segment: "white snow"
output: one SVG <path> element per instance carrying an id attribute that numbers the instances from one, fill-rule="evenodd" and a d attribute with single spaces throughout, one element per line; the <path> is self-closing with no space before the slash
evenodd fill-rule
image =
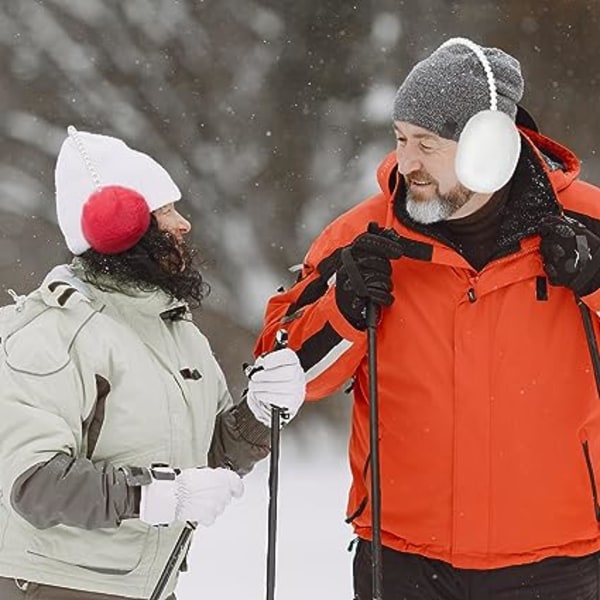
<path id="1" fill-rule="evenodd" d="M 354 536 L 350 526 L 344 523 L 346 499 L 350 478 L 346 455 L 346 440 L 339 436 L 332 438 L 332 428 L 311 419 L 309 432 L 301 436 L 289 435 L 293 432 L 283 430 L 279 472 L 280 476 L 275 597 L 279 600 L 305 600 L 309 598 L 327 598 L 331 600 L 347 600 L 352 597 L 351 572 L 351 555 L 346 548 Z M 197 530 L 189 558 L 189 571 L 181 575 L 177 590 L 178 600 L 194 600 L 201 598 L 260 600 L 265 599 L 269 464 L 266 458 L 245 479 L 245 495 L 233 503 L 212 527 Z"/>

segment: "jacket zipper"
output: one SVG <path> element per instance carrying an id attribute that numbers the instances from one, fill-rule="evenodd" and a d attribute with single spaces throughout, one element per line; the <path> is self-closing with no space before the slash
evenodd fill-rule
<path id="1" fill-rule="evenodd" d="M 597 521 L 600 521 L 600 506 L 598 502 L 598 494 L 596 482 L 593 467 L 589 450 L 588 442 L 586 439 L 582 444 L 587 467 L 591 485 L 594 504 L 594 508 Z"/>
<path id="2" fill-rule="evenodd" d="M 519 250 L 510 254 L 498 257 L 497 259 L 492 258 L 477 275 L 480 275 L 493 265 L 497 265 L 514 260 L 517 258 L 522 258 L 538 251 L 540 249 L 536 246 L 523 251 L 524 250 Z"/>
<path id="3" fill-rule="evenodd" d="M 350 524 L 363 513 L 369 501 L 369 496 L 367 492 L 361 500 L 358 506 L 345 520 L 346 524 Z M 371 453 L 369 452 L 364 465 L 363 470 L 363 481 L 368 490 L 366 479 L 370 466 Z"/>
<path id="4" fill-rule="evenodd" d="M 487 263 L 485 267 L 472 278 L 470 277 L 471 281 L 476 281 L 488 268 L 492 263 L 495 265 L 501 264 L 505 262 L 511 261 L 515 259 L 516 253 L 514 253 L 507 256 L 502 257 L 494 260 L 494 259 Z M 470 303 L 474 303 L 478 300 L 475 288 L 472 285 L 467 291 L 467 297 Z M 536 247 L 520 252 L 519 257 L 524 257 L 537 251 Z"/>

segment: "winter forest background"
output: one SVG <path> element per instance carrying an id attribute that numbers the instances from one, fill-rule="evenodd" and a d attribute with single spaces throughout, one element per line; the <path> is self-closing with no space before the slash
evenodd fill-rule
<path id="1" fill-rule="evenodd" d="M 185 193 L 180 210 L 194 222 L 193 240 L 200 246 L 212 294 L 197 316 L 229 378 L 234 395 L 244 387 L 240 364 L 249 357 L 267 297 L 294 279 L 288 268 L 302 261 L 311 239 L 333 218 L 376 189 L 374 170 L 379 160 L 394 146 L 389 114 L 395 90 L 412 65 L 450 36 L 467 36 L 482 44 L 499 46 L 520 59 L 526 81 L 524 105 L 534 115 L 542 131 L 574 149 L 583 161 L 583 177 L 600 185 L 597 108 L 600 88 L 600 0 L 371 0 L 365 1 L 317 0 L 1 0 L 0 15 L 0 305 L 9 301 L 8 288 L 24 293 L 37 285 L 50 267 L 69 258 L 56 226 L 53 192 L 53 164 L 67 125 L 120 137 L 164 164 Z M 278 591 L 282 600 L 325 597 L 336 600 L 350 597 L 350 559 L 343 546 L 352 538 L 343 521 L 347 474 L 344 454 L 348 427 L 348 398 L 342 394 L 307 408 L 286 431 L 282 459 Z M 248 496 L 194 543 L 191 573 L 182 579 L 179 598 L 209 597 L 263 598 L 266 461 L 248 478 Z"/>

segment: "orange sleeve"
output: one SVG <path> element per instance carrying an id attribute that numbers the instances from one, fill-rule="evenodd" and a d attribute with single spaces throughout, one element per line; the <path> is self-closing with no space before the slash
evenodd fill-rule
<path id="1" fill-rule="evenodd" d="M 301 279 L 288 290 L 272 297 L 267 305 L 263 328 L 255 347 L 255 356 L 273 349 L 276 331 L 283 328 L 288 332 L 288 346 L 298 353 L 301 363 L 307 375 L 307 399 L 314 400 L 322 398 L 334 392 L 352 377 L 366 352 L 366 334 L 350 325 L 339 311 L 336 304 L 334 286 L 328 283 L 328 274 L 309 264 L 305 264 Z M 330 263 L 328 269 L 334 271 L 335 256 L 326 257 L 321 264 Z"/>
<path id="2" fill-rule="evenodd" d="M 305 259 L 301 277 L 290 289 L 272 297 L 267 305 L 263 329 L 254 348 L 256 355 L 272 350 L 277 329 L 287 329 L 289 346 L 298 353 L 302 365 L 307 375 L 307 400 L 317 400 L 333 393 L 352 377 L 366 354 L 366 332 L 358 330 L 348 323 L 338 309 L 335 300 L 335 272 L 340 263 L 340 249 L 351 243 L 356 237 L 365 231 L 369 222 L 385 223 L 388 202 L 383 194 L 378 194 L 355 206 L 329 224 L 313 243 Z"/>

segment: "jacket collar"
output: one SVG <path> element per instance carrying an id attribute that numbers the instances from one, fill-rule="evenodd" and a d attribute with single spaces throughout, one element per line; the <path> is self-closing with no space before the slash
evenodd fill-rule
<path id="1" fill-rule="evenodd" d="M 518 249 L 520 240 L 528 236 L 536 234 L 540 219 L 549 214 L 558 214 L 561 210 L 557 194 L 568 186 L 579 174 L 580 163 L 576 156 L 568 149 L 538 133 L 525 129 L 521 129 L 522 145 L 521 153 L 515 173 L 512 178 L 510 196 L 504 209 L 498 235 L 499 253 L 505 254 Z M 417 223 L 406 213 L 405 200 L 406 192 L 403 178 L 398 176 L 396 156 L 392 151 L 382 162 L 378 171 L 379 184 L 389 203 L 388 227 L 396 218 L 408 230 L 439 241 L 446 245 L 452 245 L 434 226 Z"/>
<path id="2" fill-rule="evenodd" d="M 47 274 L 42 283 L 42 289 L 52 288 L 54 284 L 63 282 L 76 290 L 89 300 L 93 298 L 91 287 L 75 274 L 70 265 L 63 264 L 55 267 Z"/>
<path id="3" fill-rule="evenodd" d="M 580 161 L 571 150 L 552 139 L 532 130 L 523 127 L 519 127 L 524 145 L 529 144 L 541 163 L 545 163 L 545 169 L 556 192 L 560 192 L 569 185 L 580 173 Z M 377 178 L 379 186 L 384 195 L 391 201 L 398 183 L 397 162 L 394 150 L 386 155 L 378 167 Z"/>
<path id="4" fill-rule="evenodd" d="M 69 283 L 88 298 L 97 309 L 107 305 L 128 312 L 136 312 L 147 316 L 156 317 L 160 316 L 166 320 L 177 320 L 183 318 L 189 313 L 187 302 L 171 298 L 167 293 L 157 288 L 145 291 L 132 286 L 124 289 L 116 289 L 113 282 L 109 276 L 100 279 L 101 288 L 86 280 L 85 273 L 79 259 L 75 258 L 70 265 L 62 265 L 53 269 L 43 282 L 47 285 L 57 278 Z"/>

